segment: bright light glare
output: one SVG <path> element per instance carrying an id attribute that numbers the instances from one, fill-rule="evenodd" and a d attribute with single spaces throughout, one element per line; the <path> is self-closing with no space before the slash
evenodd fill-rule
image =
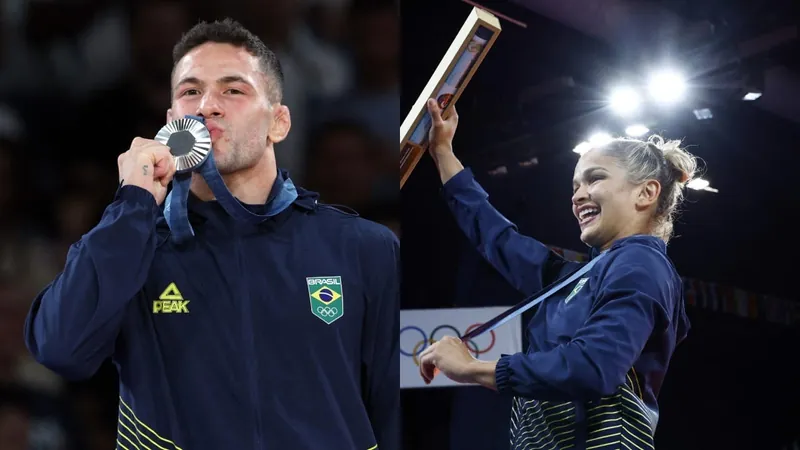
<path id="1" fill-rule="evenodd" d="M 693 112 L 697 119 L 700 120 L 708 120 L 713 118 L 713 114 L 709 108 L 703 108 L 701 109 L 695 109 Z"/>
<path id="2" fill-rule="evenodd" d="M 581 155 L 587 152 L 592 148 L 592 144 L 588 143 L 590 142 L 583 142 L 579 143 L 573 150 L 576 154 L 577 153 Z"/>
<path id="3" fill-rule="evenodd" d="M 688 182 L 686 186 L 687 187 L 694 190 L 711 192 L 714 193 L 718 193 L 719 190 L 710 186 L 710 182 L 702 178 L 697 178 Z"/>
<path id="4" fill-rule="evenodd" d="M 625 130 L 625 132 L 628 136 L 635 137 L 639 137 L 644 135 L 650 131 L 646 126 L 640 124 L 628 126 Z"/>
<path id="5" fill-rule="evenodd" d="M 608 133 L 602 132 L 596 132 L 589 137 L 588 141 L 583 141 L 573 148 L 573 151 L 581 155 L 587 152 L 593 148 L 600 147 L 607 144 L 612 141 L 612 137 Z"/>
<path id="6" fill-rule="evenodd" d="M 756 100 L 762 96 L 762 94 L 758 92 L 748 92 L 743 98 L 744 101 L 752 101 Z"/>
<path id="7" fill-rule="evenodd" d="M 687 187 L 691 189 L 699 190 L 703 190 L 710 186 L 710 183 L 706 180 L 701 178 L 697 178 L 692 180 L 687 183 Z"/>
<path id="8" fill-rule="evenodd" d="M 613 111 L 621 115 L 629 115 L 635 112 L 639 109 L 641 103 L 641 99 L 638 93 L 634 90 L 630 88 L 618 88 L 611 92 L 610 101 L 610 105 Z"/>
<path id="9" fill-rule="evenodd" d="M 594 147 L 597 147 L 605 145 L 612 141 L 612 137 L 608 134 L 604 132 L 598 132 L 591 135 L 588 142 Z"/>
<path id="10" fill-rule="evenodd" d="M 691 189 L 705 191 L 715 193 L 719 193 L 718 189 L 710 187 L 710 183 L 706 180 L 701 178 L 696 178 L 687 183 L 687 187 Z"/>
<path id="11" fill-rule="evenodd" d="M 686 80 L 679 72 L 665 70 L 654 73 L 650 78 L 648 85 L 648 89 L 650 94 L 657 102 L 666 104 L 675 103 L 683 99 L 686 89 Z"/>

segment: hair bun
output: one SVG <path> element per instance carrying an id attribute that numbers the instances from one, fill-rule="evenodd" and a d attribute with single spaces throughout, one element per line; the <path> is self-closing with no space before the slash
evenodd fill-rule
<path id="1" fill-rule="evenodd" d="M 666 140 L 659 136 L 653 135 L 647 141 L 661 151 L 665 159 L 675 173 L 675 178 L 680 184 L 684 184 L 691 180 L 697 170 L 697 162 L 695 157 L 681 147 L 682 142 L 679 140 Z"/>

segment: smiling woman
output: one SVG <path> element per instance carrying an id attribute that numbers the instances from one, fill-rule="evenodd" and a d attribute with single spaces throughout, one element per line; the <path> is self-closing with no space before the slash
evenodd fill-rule
<path id="1" fill-rule="evenodd" d="M 652 136 L 646 141 L 627 139 L 616 139 L 607 144 L 591 150 L 583 155 L 576 166 L 573 184 L 573 211 L 580 224 L 582 241 L 590 246 L 606 249 L 617 239 L 636 234 L 647 234 L 657 236 L 668 242 L 672 235 L 674 217 L 686 185 L 694 176 L 697 166 L 695 158 L 680 147 L 680 141 L 666 141 L 658 136 Z"/>
<path id="2" fill-rule="evenodd" d="M 433 120 L 429 147 L 442 179 L 444 197 L 459 227 L 482 256 L 519 291 L 528 296 L 563 281 L 539 306 L 527 326 L 528 350 L 491 361 L 478 361 L 459 338 L 446 338 L 431 345 L 420 356 L 421 376 L 429 383 L 437 370 L 455 382 L 481 385 L 513 398 L 510 431 L 511 448 L 594 448 L 599 449 L 652 448 L 660 411 L 657 400 L 674 348 L 687 336 L 689 325 L 684 306 L 682 281 L 666 253 L 666 245 L 671 236 L 673 216 L 685 186 L 696 170 L 696 160 L 675 141 L 666 142 L 658 136 L 646 141 L 616 139 L 585 152 L 577 164 L 573 180 L 572 211 L 580 223 L 582 241 L 593 248 L 591 265 L 565 261 L 536 239 L 523 235 L 488 202 L 488 195 L 456 158 L 451 145 L 459 118 L 455 111 L 444 121 L 439 106 L 433 101 L 427 103 Z"/>

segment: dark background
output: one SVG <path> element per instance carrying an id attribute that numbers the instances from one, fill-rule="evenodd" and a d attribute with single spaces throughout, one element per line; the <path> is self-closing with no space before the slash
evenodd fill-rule
<path id="1" fill-rule="evenodd" d="M 641 117 L 654 132 L 681 140 L 704 161 L 705 175 L 719 193 L 690 191 L 668 252 L 683 276 L 797 301 L 795 250 L 798 152 L 800 133 L 800 46 L 797 39 L 800 3 L 788 0 L 758 3 L 742 0 L 684 1 L 522 0 L 481 3 L 528 25 L 526 29 L 501 19 L 503 30 L 457 104 L 461 122 L 453 145 L 460 160 L 474 170 L 494 205 L 525 233 L 551 245 L 584 252 L 570 208 L 570 183 L 577 156 L 571 149 L 597 127 L 619 136 L 627 125 L 611 114 L 605 104 L 608 87 L 620 81 L 642 82 L 650 70 L 667 61 L 687 74 L 691 86 L 684 104 L 663 110 L 647 109 Z M 800 436 L 799 370 L 795 365 L 800 334 L 795 327 L 689 307 L 693 329 L 688 340 L 677 350 L 660 397 L 661 415 L 657 433 L 657 449 L 779 449 Z M 424 156 L 402 191 L 404 309 L 510 305 L 522 299 L 464 241 L 439 196 L 440 182 L 429 156 Z M 510 401 L 480 388 L 404 390 L 403 397 L 407 449 L 506 449 Z M 459 0 L 425 1 L 402 1 L 402 115 L 406 115 L 472 8 Z M 755 102 L 740 101 L 747 84 L 760 88 L 764 95 Z M 698 121 L 691 110 L 710 107 L 714 119 Z"/>

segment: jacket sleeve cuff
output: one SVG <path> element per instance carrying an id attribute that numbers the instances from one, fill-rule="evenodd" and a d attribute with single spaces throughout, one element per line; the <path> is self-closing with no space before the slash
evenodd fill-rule
<path id="1" fill-rule="evenodd" d="M 470 168 L 465 168 L 448 180 L 442 187 L 442 193 L 446 198 L 451 197 L 456 193 L 462 190 L 470 185 L 474 179 L 474 175 Z"/>
<path id="2" fill-rule="evenodd" d="M 157 208 L 158 206 L 152 193 L 140 187 L 132 185 L 119 185 L 114 199 L 129 203 L 135 204 L 141 206 Z"/>
<path id="3" fill-rule="evenodd" d="M 495 380 L 497 392 L 503 393 L 504 392 L 508 392 L 510 389 L 509 383 L 511 375 L 511 371 L 509 366 L 511 355 L 502 354 L 497 363 L 495 370 Z"/>

